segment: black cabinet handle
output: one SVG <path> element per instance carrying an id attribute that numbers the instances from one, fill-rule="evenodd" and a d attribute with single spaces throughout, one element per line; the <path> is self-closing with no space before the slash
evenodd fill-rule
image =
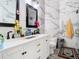
<path id="1" fill-rule="evenodd" d="M 21 54 L 24 55 L 24 52 Z"/>
<path id="2" fill-rule="evenodd" d="M 27 54 L 27 51 L 25 51 L 24 54 Z"/>
<path id="3" fill-rule="evenodd" d="M 27 51 L 26 51 L 21 54 L 23 55 L 27 54 Z"/>

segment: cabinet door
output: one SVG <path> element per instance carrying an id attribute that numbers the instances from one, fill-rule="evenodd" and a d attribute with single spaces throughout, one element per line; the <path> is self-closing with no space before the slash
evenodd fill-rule
<path id="1" fill-rule="evenodd" d="M 41 40 L 42 47 L 41 48 L 41 52 L 42 54 L 41 55 L 43 59 L 46 59 L 49 55 L 49 46 L 47 38 L 46 37 Z"/>
<path id="2" fill-rule="evenodd" d="M 22 54 L 23 50 L 20 50 L 23 48 L 19 47 L 16 47 L 8 49 L 3 52 L 3 59 L 23 59 L 23 55 Z"/>
<path id="3" fill-rule="evenodd" d="M 19 50 L 18 52 L 15 52 L 9 55 L 3 55 L 3 59 L 23 59 L 21 54 Z"/>
<path id="4" fill-rule="evenodd" d="M 50 53 L 49 52 L 49 42 L 47 38 L 43 41 L 45 41 L 45 46 L 46 50 L 45 54 L 48 54 L 46 56 L 48 57 Z"/>
<path id="5" fill-rule="evenodd" d="M 24 56 L 23 58 L 26 59 L 35 59 L 36 55 L 36 50 L 35 45 L 35 41 L 31 41 L 33 42 L 29 42 L 29 43 L 24 45 L 24 51 L 27 52 Z"/>

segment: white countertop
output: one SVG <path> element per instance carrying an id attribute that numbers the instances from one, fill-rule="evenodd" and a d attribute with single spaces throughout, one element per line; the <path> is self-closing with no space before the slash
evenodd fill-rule
<path id="1" fill-rule="evenodd" d="M 20 38 L 10 39 L 5 41 L 3 46 L 4 47 L 0 49 L 0 53 L 1 52 L 7 49 L 21 45 L 25 43 L 31 42 L 31 41 L 35 40 L 44 36 L 49 36 L 46 34 L 36 34 L 38 35 L 33 35 Z M 24 38 L 31 37 L 32 36 L 36 36 L 34 38 L 26 39 Z"/>

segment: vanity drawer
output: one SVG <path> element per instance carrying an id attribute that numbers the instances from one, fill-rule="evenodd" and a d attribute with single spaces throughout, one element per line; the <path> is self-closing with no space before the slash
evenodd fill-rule
<path id="1" fill-rule="evenodd" d="M 25 56 L 30 58 L 28 59 L 35 59 L 36 57 L 36 49 L 37 51 L 36 45 L 36 41 L 32 41 L 32 42 L 27 43 L 29 44 L 24 44 L 24 48 L 23 48 L 25 52 L 26 50 L 27 54 Z M 38 52 L 39 52 L 39 51 L 38 50 Z"/>

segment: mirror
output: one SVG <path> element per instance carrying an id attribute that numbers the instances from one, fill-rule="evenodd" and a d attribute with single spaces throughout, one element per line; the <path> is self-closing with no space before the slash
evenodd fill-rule
<path id="1" fill-rule="evenodd" d="M 37 9 L 36 9 L 30 5 L 28 4 L 27 3 L 26 10 L 26 15 L 27 13 L 26 20 L 26 27 L 35 27 L 36 29 L 37 25 L 36 27 L 35 23 L 38 19 L 38 13 Z"/>
<path id="2" fill-rule="evenodd" d="M 16 1 L 18 0 L 0 0 L 0 26 L 10 26 L 8 27 L 12 26 L 11 27 L 15 25 L 16 15 Z"/>

